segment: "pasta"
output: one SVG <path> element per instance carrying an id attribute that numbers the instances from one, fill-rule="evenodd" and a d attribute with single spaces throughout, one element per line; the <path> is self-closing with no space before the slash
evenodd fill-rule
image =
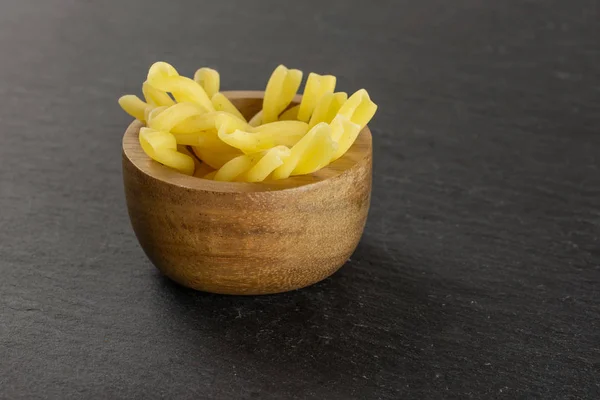
<path id="1" fill-rule="evenodd" d="M 328 164 L 330 162 L 337 147 L 331 136 L 331 127 L 325 123 L 319 123 L 314 127 L 299 141 L 291 148 L 290 155 L 284 160 L 283 164 L 273 171 L 273 179 L 284 179 L 292 175 L 306 174 L 314 172 Z"/>
<path id="2" fill-rule="evenodd" d="M 297 92 L 301 83 L 302 77 L 302 71 L 293 69 L 289 71 L 285 66 L 279 65 L 275 70 L 268 81 L 263 102 L 262 119 L 262 123 L 267 123 L 276 121 L 280 113 L 284 111 L 289 104 L 291 103 Z"/>
<path id="3" fill-rule="evenodd" d="M 218 112 L 212 112 L 203 114 L 195 115 L 180 122 L 173 127 L 171 131 L 178 133 L 192 133 L 216 128 L 216 118 L 224 113 Z"/>
<path id="4" fill-rule="evenodd" d="M 318 101 L 325 93 L 334 91 L 336 83 L 336 77 L 329 75 L 319 75 L 315 73 L 310 73 L 306 83 L 306 85 L 302 100 L 299 108 L 297 118 L 301 121 L 308 122 Z"/>
<path id="5" fill-rule="evenodd" d="M 158 131 L 148 128 L 141 128 L 139 136 L 139 140 L 142 148 L 151 158 L 167 166 L 175 169 L 185 174 L 190 175 L 194 173 L 194 160 L 189 156 L 177 151 L 177 145 L 175 137 L 171 134 L 167 132 Z"/>
<path id="6" fill-rule="evenodd" d="M 282 113 L 279 118 L 280 121 L 291 120 L 297 120 L 298 111 L 301 105 L 297 105 L 290 108 Z"/>
<path id="7" fill-rule="evenodd" d="M 171 131 L 174 126 L 195 115 L 199 114 L 202 110 L 196 104 L 183 102 L 166 108 L 161 111 L 159 115 L 153 115 L 156 113 L 150 113 L 150 119 L 147 124 L 149 128 L 162 131 Z"/>
<path id="8" fill-rule="evenodd" d="M 265 150 L 280 145 L 292 146 L 300 140 L 305 135 L 308 130 L 308 125 L 300 121 L 278 121 L 245 130 L 241 130 L 229 124 L 222 124 L 218 132 L 219 138 L 224 142 L 238 149 L 247 154 Z"/>
<path id="9" fill-rule="evenodd" d="M 147 107 L 145 110 L 145 119 L 147 125 L 150 121 L 150 120 L 159 115 L 160 113 L 168 108 L 167 106 L 164 106 L 160 107 L 155 107 L 157 108 Z"/>
<path id="10" fill-rule="evenodd" d="M 118 102 L 122 109 L 127 113 L 133 117 L 143 122 L 145 121 L 146 115 L 146 109 L 152 109 L 152 106 L 146 103 L 134 95 L 126 95 L 119 98 Z"/>
<path id="11" fill-rule="evenodd" d="M 339 114 L 343 115 L 349 119 L 354 123 L 359 125 L 361 129 L 372 119 L 377 109 L 377 105 L 371 101 L 367 91 L 365 89 L 361 89 L 356 92 L 343 104 L 339 110 Z"/>
<path id="12" fill-rule="evenodd" d="M 331 75 L 309 74 L 300 104 L 292 104 L 302 80 L 302 72 L 279 65 L 273 72 L 267 82 L 262 109 L 247 122 L 244 116 L 220 90 L 220 75 L 215 69 L 199 68 L 192 79 L 180 75 L 174 67 L 164 62 L 156 62 L 150 68 L 146 79 L 141 86 L 145 101 L 134 95 L 124 95 L 117 100 L 125 112 L 145 124 L 140 130 L 139 139 L 142 149 L 153 160 L 188 175 L 221 181 L 261 182 L 265 180 L 276 180 L 315 172 L 341 157 L 349 150 L 362 130 L 375 114 L 377 107 L 366 90 L 361 89 L 349 96 L 343 92 L 335 92 L 336 78 Z"/>
<path id="13" fill-rule="evenodd" d="M 333 153 L 331 161 L 335 160 L 342 156 L 349 149 L 356 139 L 361 129 L 360 125 L 354 123 L 344 115 L 339 114 L 334 119 L 330 125 L 331 127 L 331 139 L 337 144 L 337 148 Z"/>
<path id="14" fill-rule="evenodd" d="M 250 119 L 249 124 L 249 125 L 254 127 L 258 126 L 262 124 L 262 110 L 261 110 Z"/>
<path id="15" fill-rule="evenodd" d="M 345 103 L 348 97 L 346 93 L 342 92 L 336 93 L 328 92 L 323 94 L 323 95 L 318 101 L 309 122 L 309 129 L 321 122 L 330 123 L 339 111 L 341 106 Z"/>
<path id="16" fill-rule="evenodd" d="M 194 77 L 194 81 L 201 85 L 209 98 L 212 98 L 215 94 L 219 92 L 220 86 L 220 77 L 219 73 L 215 70 L 210 68 L 201 68 L 196 71 Z"/>
<path id="17" fill-rule="evenodd" d="M 232 181 L 236 180 L 250 182 L 258 182 L 262 181 L 274 170 L 283 164 L 285 158 L 289 157 L 290 153 L 290 149 L 284 146 L 277 146 L 268 150 L 248 155 L 242 155 L 231 160 L 218 170 L 214 176 L 214 180 L 221 181 Z"/>
<path id="18" fill-rule="evenodd" d="M 147 81 L 142 84 L 142 91 L 147 103 L 153 106 L 170 106 L 175 104 L 174 100 L 165 92 L 152 87 Z"/>
<path id="19" fill-rule="evenodd" d="M 169 64 L 162 62 L 157 62 L 152 65 L 149 70 L 147 80 L 150 85 L 159 90 L 172 93 L 177 102 L 190 102 L 195 103 L 202 107 L 208 111 L 214 111 L 213 105 L 205 90 L 198 83 L 191 79 L 186 77 L 180 76 L 176 70 Z"/>
<path id="20" fill-rule="evenodd" d="M 245 121 L 244 117 L 238 109 L 221 93 L 216 93 L 211 100 L 216 111 L 223 111 L 233 115 L 242 120 Z"/>

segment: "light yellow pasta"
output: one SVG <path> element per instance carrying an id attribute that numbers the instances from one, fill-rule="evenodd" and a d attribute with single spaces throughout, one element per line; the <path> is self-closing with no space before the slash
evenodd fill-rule
<path id="1" fill-rule="evenodd" d="M 324 129 L 325 132 L 319 131 L 313 140 L 312 146 L 309 147 L 292 173 L 292 175 L 301 175 L 313 173 L 328 165 L 331 161 L 333 154 L 337 147 L 336 143 L 332 141 L 331 136 L 327 134 L 330 129 Z"/>
<path id="2" fill-rule="evenodd" d="M 241 113 L 231 102 L 226 96 L 221 93 L 215 93 L 211 100 L 216 111 L 221 111 L 226 112 L 233 115 L 242 120 L 245 121 L 244 117 Z"/>
<path id="3" fill-rule="evenodd" d="M 244 116 L 220 90 L 220 74 L 211 68 L 199 68 L 192 79 L 180 75 L 174 67 L 164 62 L 157 62 L 150 67 L 146 81 L 141 85 L 145 101 L 134 95 L 119 97 L 119 105 L 129 114 L 146 125 L 139 133 L 140 144 L 146 154 L 155 161 L 186 174 L 221 181 L 261 182 L 267 179 L 285 179 L 291 176 L 313 173 L 343 156 L 353 145 L 361 131 L 373 117 L 378 107 L 362 88 L 350 96 L 342 92 L 334 93 L 336 78 L 330 75 L 309 74 L 300 104 L 291 106 L 302 79 L 302 72 L 279 65 L 270 76 L 265 92 L 262 109 L 247 122 Z"/>
<path id="4" fill-rule="evenodd" d="M 171 133 L 175 138 L 178 145 L 191 146 L 198 146 L 200 142 L 200 134 L 205 132 L 198 132 L 194 133 L 182 133 L 184 134 L 176 133 Z"/>
<path id="5" fill-rule="evenodd" d="M 148 127 L 161 131 L 171 131 L 173 127 L 191 117 L 202 113 L 202 109 L 197 105 L 193 103 L 182 102 L 169 107 L 156 116 L 153 115 L 148 122 Z"/>
<path id="6" fill-rule="evenodd" d="M 298 113 L 300 106 L 301 105 L 295 105 L 282 113 L 279 118 L 280 121 L 293 120 L 297 120 L 298 118 Z"/>
<path id="7" fill-rule="evenodd" d="M 146 124 L 148 125 L 151 120 L 169 107 L 165 106 L 161 106 L 163 107 L 149 108 L 151 107 L 146 108 L 145 112 L 145 116 Z"/>
<path id="8" fill-rule="evenodd" d="M 361 89 L 356 92 L 343 104 L 338 113 L 345 116 L 354 123 L 359 125 L 361 129 L 372 119 L 377 109 L 377 105 L 371 101 L 367 91 L 365 89 Z"/>
<path id="9" fill-rule="evenodd" d="M 226 113 L 222 113 L 217 115 L 215 119 L 215 128 L 219 131 L 230 133 L 236 130 L 244 130 L 249 131 L 253 129 L 249 124 L 242 120 L 230 114 Z"/>
<path id="10" fill-rule="evenodd" d="M 175 68 L 169 64 L 164 62 L 156 62 L 150 68 L 147 79 L 148 83 L 155 88 L 167 92 L 171 92 L 178 102 L 191 102 L 197 104 L 202 107 L 207 111 L 214 111 L 214 106 L 202 86 L 193 80 L 179 75 Z"/>
<path id="11" fill-rule="evenodd" d="M 212 112 L 199 115 L 195 115 L 179 123 L 172 128 L 172 132 L 177 133 L 192 133 L 211 129 L 215 129 L 216 125 L 216 120 L 217 116 L 222 115 L 222 112 Z"/>
<path id="12" fill-rule="evenodd" d="M 194 75 L 194 79 L 197 83 L 203 87 L 208 97 L 211 98 L 220 91 L 220 77 L 219 72 L 215 70 L 207 67 L 198 69 Z"/>
<path id="13" fill-rule="evenodd" d="M 209 165 L 212 169 L 218 169 L 236 157 L 240 156 L 242 153 L 236 150 L 235 152 L 218 152 L 213 149 L 199 146 L 194 146 L 193 149 L 194 153 L 205 163 Z"/>
<path id="14" fill-rule="evenodd" d="M 216 170 L 232 159 L 243 154 L 240 150 L 230 146 L 219 139 L 216 130 L 213 129 L 196 133 L 196 135 L 198 142 L 193 148 L 196 155 L 203 161 Z"/>
<path id="15" fill-rule="evenodd" d="M 344 115 L 338 114 L 331 123 L 331 136 L 333 141 L 337 143 L 337 148 L 333 154 L 332 161 L 337 159 L 344 155 L 353 144 L 361 130 L 360 125 L 354 123 Z"/>
<path id="16" fill-rule="evenodd" d="M 291 149 L 290 156 L 285 159 L 283 164 L 272 172 L 272 179 L 284 179 L 292 175 L 311 173 L 327 165 L 330 161 L 336 148 L 336 144 L 331 137 L 331 129 L 329 125 L 325 123 L 319 123 L 314 127 L 301 139 Z"/>
<path id="17" fill-rule="evenodd" d="M 343 92 L 333 93 L 331 92 L 327 92 L 319 99 L 309 122 L 309 129 L 321 122 L 330 123 L 336 115 L 341 107 L 348 98 L 347 94 Z"/>
<path id="18" fill-rule="evenodd" d="M 255 160 L 258 161 L 260 154 L 255 154 L 253 155 L 245 155 L 239 156 L 231 160 L 225 164 L 218 170 L 214 173 L 213 179 L 219 181 L 232 181 L 240 175 L 245 171 L 251 168 L 252 164 Z"/>
<path id="19" fill-rule="evenodd" d="M 262 110 L 261 110 L 252 117 L 249 122 L 248 122 L 250 126 L 254 127 L 258 126 L 262 124 Z"/>
<path id="20" fill-rule="evenodd" d="M 336 77 L 331 75 L 321 75 L 314 73 L 310 73 L 307 79 L 303 95 L 298 112 L 297 119 L 308 123 L 319 99 L 327 92 L 334 92 L 336 81 Z"/>
<path id="21" fill-rule="evenodd" d="M 295 96 L 300 86 L 302 79 L 302 71 L 293 69 L 289 71 L 284 65 L 279 65 L 272 74 L 267 84 L 263 102 L 262 119 L 262 123 L 267 123 L 277 121 L 279 114 L 287 108 Z"/>
<path id="22" fill-rule="evenodd" d="M 146 109 L 152 109 L 153 107 L 143 101 L 138 97 L 134 95 L 125 95 L 119 98 L 118 102 L 121 107 L 126 113 L 139 120 L 145 123 L 145 115 Z"/>
<path id="23" fill-rule="evenodd" d="M 184 145 L 193 146 L 196 154 L 200 159 L 213 168 L 218 168 L 230 160 L 242 154 L 239 150 L 228 145 L 219 139 L 215 130 L 207 130 L 198 132 L 181 134 L 177 133 L 172 133 L 178 145 Z"/>
<path id="24" fill-rule="evenodd" d="M 266 150 L 275 146 L 282 145 L 290 147 L 297 143 L 308 131 L 308 125 L 300 121 L 277 121 L 272 123 L 266 124 L 247 130 L 243 130 L 223 124 L 218 132 L 219 138 L 224 142 L 242 151 L 247 154 L 258 152 L 262 150 Z"/>
<path id="25" fill-rule="evenodd" d="M 164 165 L 175 169 L 187 175 L 193 175 L 195 166 L 193 159 L 189 156 L 177 151 L 177 145 L 175 137 L 168 132 L 158 131 L 148 128 L 141 128 L 139 136 L 140 145 L 147 155 L 154 160 Z"/>
<path id="26" fill-rule="evenodd" d="M 214 176 L 214 180 L 223 181 L 233 181 L 260 182 L 267 178 L 271 172 L 283 164 L 284 160 L 290 155 L 290 149 L 284 146 L 277 146 L 267 150 L 256 153 L 239 156 L 231 160 L 218 170 Z"/>
<path id="27" fill-rule="evenodd" d="M 165 92 L 152 87 L 147 81 L 142 84 L 142 91 L 147 103 L 154 106 L 170 106 L 175 104 L 174 100 Z"/>

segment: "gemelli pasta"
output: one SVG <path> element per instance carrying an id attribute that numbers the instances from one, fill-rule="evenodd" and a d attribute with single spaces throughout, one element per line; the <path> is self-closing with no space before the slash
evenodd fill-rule
<path id="1" fill-rule="evenodd" d="M 140 129 L 139 139 L 142 149 L 153 160 L 185 174 L 198 176 L 219 181 L 261 182 L 265 180 L 285 179 L 291 176 L 314 173 L 344 155 L 376 112 L 377 106 L 370 98 L 367 91 L 362 89 L 349 96 L 343 92 L 335 92 L 336 77 L 309 73 L 301 103 L 292 105 L 302 81 L 302 71 L 280 65 L 273 71 L 266 86 L 262 109 L 248 121 L 229 99 L 220 90 L 220 75 L 215 69 L 199 68 L 192 79 L 180 75 L 174 67 L 164 62 L 157 62 L 150 67 L 146 81 L 142 85 L 143 100 L 134 95 L 124 95 L 119 100 L 119 105 L 130 115 L 146 125 Z"/>

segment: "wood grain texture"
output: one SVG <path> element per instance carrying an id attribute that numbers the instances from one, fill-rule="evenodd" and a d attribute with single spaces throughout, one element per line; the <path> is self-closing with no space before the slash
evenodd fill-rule
<path id="1" fill-rule="evenodd" d="M 2 0 L 0 6 L 0 138 L 0 399 L 258 399 L 262 400 L 533 399 L 599 399 L 600 288 L 600 52 L 597 0 L 444 0 L 353 2 L 339 0 L 198 2 L 193 0 L 151 1 Z M 165 59 L 189 77 L 199 66 L 218 68 L 224 87 L 262 90 L 276 64 L 338 77 L 338 89 L 350 93 L 364 86 L 380 108 L 370 127 L 373 134 L 373 186 L 370 211 L 364 234 L 350 261 L 333 276 L 305 289 L 270 296 L 221 296 L 186 289 L 163 276 L 144 255 L 131 228 L 123 192 L 121 156 L 123 129 L 131 121 L 115 103 L 120 94 L 140 93 L 143 76 L 156 59 Z"/>
<path id="2" fill-rule="evenodd" d="M 128 210 L 136 236 L 148 257 L 164 274 L 184 286 L 209 292 L 225 294 L 266 294 L 283 292 L 311 285 L 331 275 L 345 263 L 356 247 L 364 229 L 369 207 L 372 177 L 372 157 L 371 134 L 368 127 L 364 128 L 353 145 L 343 157 L 315 173 L 267 183 L 218 182 L 181 174 L 150 159 L 142 150 L 138 137 L 141 122 L 133 122 L 125 134 L 123 140 L 123 177 Z M 260 109 L 264 92 L 223 92 L 246 117 L 251 116 Z"/>

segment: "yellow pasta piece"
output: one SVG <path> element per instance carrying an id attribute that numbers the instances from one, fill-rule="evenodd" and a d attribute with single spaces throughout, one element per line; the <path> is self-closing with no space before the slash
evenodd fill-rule
<path id="1" fill-rule="evenodd" d="M 182 102 L 169 107 L 156 116 L 153 115 L 148 122 L 148 127 L 161 131 L 171 131 L 173 127 L 191 117 L 195 115 L 199 115 L 202 111 L 201 107 L 193 103 Z"/>
<path id="2" fill-rule="evenodd" d="M 253 128 L 244 121 L 230 114 L 226 113 L 222 113 L 217 115 L 215 119 L 215 127 L 218 131 L 222 131 L 226 133 L 230 133 L 236 130 L 244 130 L 249 131 Z"/>
<path id="3" fill-rule="evenodd" d="M 359 125 L 361 129 L 365 127 L 374 115 L 377 109 L 377 105 L 371 101 L 367 91 L 365 89 L 361 89 L 356 92 L 343 104 L 338 113 L 338 114 L 343 115 L 349 119 L 354 123 Z"/>
<path id="4" fill-rule="evenodd" d="M 171 92 L 178 102 L 191 102 L 201 106 L 207 111 L 214 111 L 214 107 L 203 87 L 193 80 L 179 75 L 175 68 L 169 64 L 164 62 L 156 62 L 150 68 L 148 73 L 147 82 L 156 89 L 166 92 Z"/>
<path id="5" fill-rule="evenodd" d="M 290 154 L 290 149 L 284 146 L 278 146 L 267 150 L 264 156 L 251 168 L 242 176 L 242 179 L 247 182 L 259 182 L 263 181 L 277 168 L 282 165 L 284 161 Z"/>
<path id="6" fill-rule="evenodd" d="M 194 153 L 205 163 L 214 169 L 218 169 L 236 157 L 240 156 L 241 152 L 238 151 L 229 153 L 220 152 L 216 152 L 209 148 L 194 146 L 193 149 Z"/>
<path id="7" fill-rule="evenodd" d="M 277 121 L 265 124 L 255 127 L 251 128 L 253 132 L 269 133 L 275 136 L 281 135 L 284 136 L 303 136 L 308 130 L 308 126 L 305 122 L 299 121 Z"/>
<path id="8" fill-rule="evenodd" d="M 279 65 L 270 76 L 263 101 L 263 108 L 248 121 L 225 95 L 220 92 L 220 75 L 216 70 L 205 68 L 197 69 L 193 80 L 180 75 L 172 65 L 158 61 L 150 67 L 146 81 L 141 85 L 145 101 L 133 95 L 119 97 L 119 105 L 130 115 L 146 124 L 139 134 L 140 144 L 147 155 L 154 160 L 189 175 L 224 181 L 261 182 L 268 178 L 284 179 L 290 176 L 313 173 L 344 155 L 354 143 L 361 131 L 373 117 L 377 108 L 366 90 L 360 89 L 349 97 L 344 92 L 334 93 L 336 78 L 331 75 L 309 74 L 303 96 L 299 105 L 290 106 L 302 81 L 302 72 Z"/>
<path id="9" fill-rule="evenodd" d="M 279 65 L 273 72 L 267 84 L 263 102 L 262 119 L 262 123 L 267 123 L 277 121 L 279 114 L 287 108 L 295 96 L 300 86 L 302 79 L 302 71 L 294 69 L 289 70 L 284 65 Z"/>
<path id="10" fill-rule="evenodd" d="M 175 133 L 171 132 L 175 138 L 178 145 L 199 146 L 207 141 L 205 137 L 215 135 L 215 131 L 198 131 L 200 132 L 186 133 Z"/>
<path id="11" fill-rule="evenodd" d="M 360 125 L 354 123 L 344 115 L 338 114 L 331 123 L 331 136 L 333 141 L 337 143 L 337 148 L 333 153 L 331 161 L 338 159 L 346 153 L 352 145 L 358 136 L 361 130 Z"/>
<path id="12" fill-rule="evenodd" d="M 147 81 L 142 84 L 142 91 L 147 103 L 154 106 L 170 106 L 175 104 L 174 100 L 165 92 L 152 87 Z"/>
<path id="13" fill-rule="evenodd" d="M 298 120 L 308 122 L 316 106 L 318 101 L 326 92 L 334 92 L 336 81 L 336 77 L 331 75 L 321 75 L 314 73 L 310 73 L 308 77 L 303 95 L 298 112 Z"/>
<path id="14" fill-rule="evenodd" d="M 337 144 L 333 142 L 327 129 L 325 132 L 318 132 L 318 133 L 313 140 L 312 146 L 307 150 L 294 170 L 293 170 L 292 175 L 301 175 L 314 173 L 329 164 L 336 148 L 337 148 Z"/>
<path id="15" fill-rule="evenodd" d="M 204 88 L 205 91 L 209 98 L 212 98 L 215 94 L 219 92 L 220 88 L 220 77 L 219 72 L 215 70 L 207 67 L 198 69 L 194 75 L 194 81 L 195 81 Z"/>
<path id="16" fill-rule="evenodd" d="M 226 96 L 221 93 L 217 93 L 213 95 L 211 100 L 216 111 L 223 111 L 231 114 L 244 121 L 245 121 L 245 117 L 241 113 L 231 102 Z"/>
<path id="17" fill-rule="evenodd" d="M 178 152 L 175 137 L 168 132 L 158 131 L 146 127 L 140 129 L 139 139 L 141 146 L 147 155 L 154 160 L 164 165 L 175 169 L 187 175 L 193 175 L 195 166 L 193 159 L 188 155 Z"/>
<path id="18" fill-rule="evenodd" d="M 216 170 L 232 159 L 243 154 L 240 150 L 230 146 L 219 139 L 219 138 L 215 129 L 205 131 L 196 133 L 198 143 L 194 145 L 193 150 L 200 159 Z"/>
<path id="19" fill-rule="evenodd" d="M 146 108 L 145 113 L 146 124 L 148 124 L 151 120 L 152 119 L 168 108 L 167 106 L 161 106 L 163 107 L 149 108 L 151 107 Z"/>
<path id="20" fill-rule="evenodd" d="M 308 131 L 308 124 L 298 121 L 277 121 L 253 128 L 249 131 L 239 129 L 233 129 L 229 126 L 223 126 L 218 132 L 219 138 L 224 142 L 242 151 L 247 154 L 258 152 L 262 150 L 266 150 L 279 145 L 284 145 L 290 147 L 297 143 Z"/>
<path id="21" fill-rule="evenodd" d="M 211 112 L 199 115 L 195 115 L 187 119 L 180 122 L 173 127 L 171 131 L 174 133 L 192 133 L 216 128 L 216 117 L 224 113 L 220 112 Z"/>
<path id="22" fill-rule="evenodd" d="M 193 159 L 195 167 L 193 176 L 195 177 L 202 178 L 206 175 L 212 172 L 217 172 L 206 163 L 201 161 L 200 161 L 196 155 L 190 150 L 188 146 L 180 145 L 178 143 L 177 150 L 179 152 L 185 154 L 189 156 Z"/>
<path id="23" fill-rule="evenodd" d="M 282 165 L 272 172 L 272 179 L 283 179 L 287 178 L 291 175 L 295 175 L 315 172 L 329 163 L 335 150 L 336 146 L 335 142 L 331 139 L 331 129 L 329 125 L 325 123 L 319 123 L 314 127 L 301 139 L 291 149 L 290 156 L 286 158 Z"/>
<path id="24" fill-rule="evenodd" d="M 118 102 L 121 107 L 126 113 L 139 120 L 145 123 L 145 112 L 147 108 L 152 109 L 153 107 L 143 101 L 135 95 L 125 95 L 119 98 Z"/>
<path id="25" fill-rule="evenodd" d="M 342 92 L 335 93 L 327 92 L 319 99 L 309 122 L 309 129 L 321 122 L 330 123 L 336 115 L 341 107 L 347 99 L 348 97 L 346 93 Z"/>
<path id="26" fill-rule="evenodd" d="M 282 113 L 279 118 L 280 121 L 295 120 L 299 119 L 298 118 L 298 113 L 300 106 L 301 105 L 295 105 Z"/>
<path id="27" fill-rule="evenodd" d="M 250 168 L 254 160 L 258 160 L 258 155 L 242 155 L 231 160 L 225 164 L 218 170 L 216 172 L 213 179 L 217 181 L 232 181 L 244 172 Z"/>
<path id="28" fill-rule="evenodd" d="M 223 181 L 230 181 L 261 182 L 274 170 L 279 167 L 290 154 L 290 149 L 284 146 L 277 146 L 268 150 L 256 153 L 239 156 L 231 160 L 218 170 L 214 176 L 214 180 Z"/>
<path id="29" fill-rule="evenodd" d="M 248 122 L 250 126 L 254 127 L 258 126 L 262 124 L 262 110 L 261 110 L 251 118 L 249 122 Z"/>

